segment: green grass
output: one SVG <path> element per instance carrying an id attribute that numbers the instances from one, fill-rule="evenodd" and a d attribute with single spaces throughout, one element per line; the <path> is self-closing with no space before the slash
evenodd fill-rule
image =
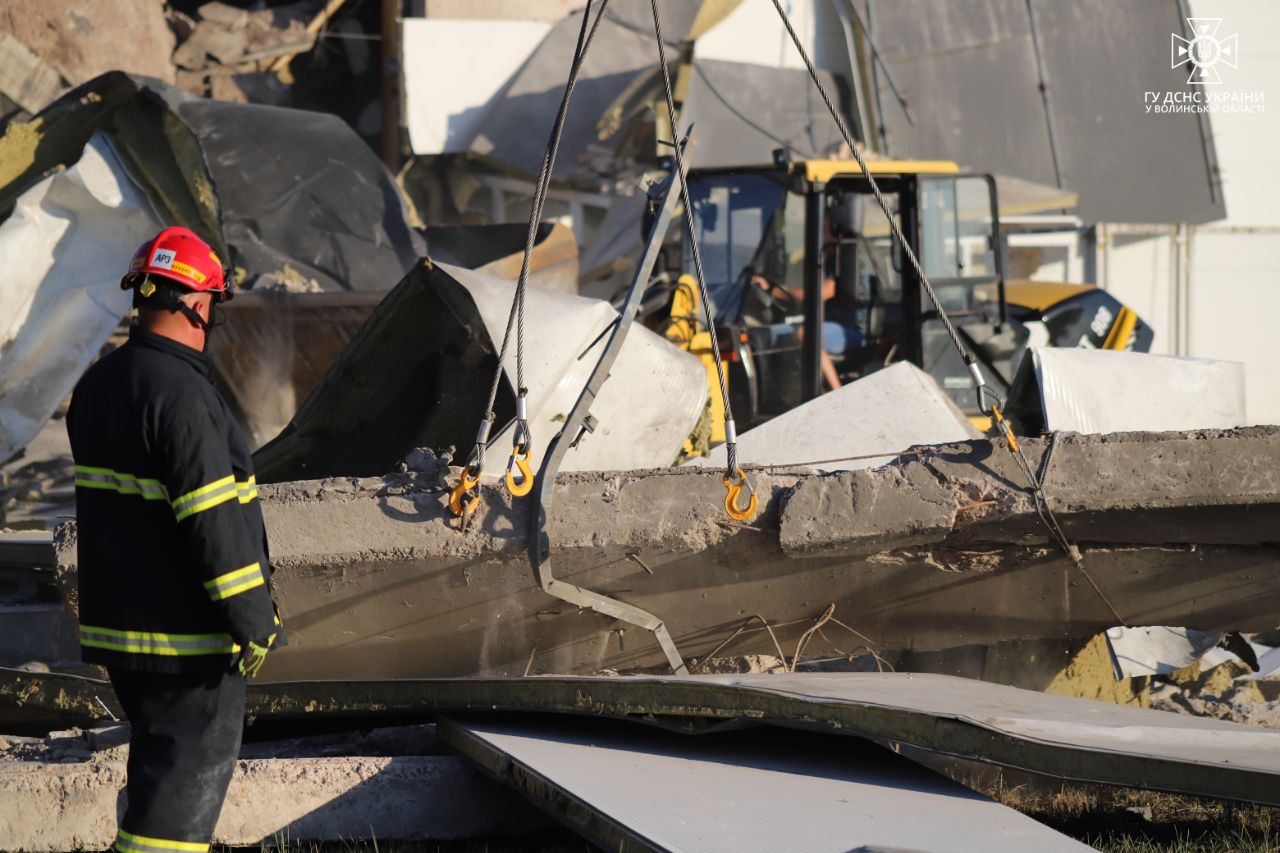
<path id="1" fill-rule="evenodd" d="M 1099 849 L 1118 853 L 1273 853 L 1280 850 L 1280 809 L 1142 790 L 1066 784 L 1054 790 L 1033 790 L 1027 786 L 1006 784 L 1001 775 L 996 781 L 972 786 L 996 800 Z M 1132 809 L 1149 810 L 1150 820 L 1136 813 Z"/>

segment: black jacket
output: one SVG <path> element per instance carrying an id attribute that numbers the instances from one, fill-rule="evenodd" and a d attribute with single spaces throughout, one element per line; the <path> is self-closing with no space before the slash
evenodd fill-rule
<path id="1" fill-rule="evenodd" d="M 226 670 L 247 641 L 263 642 L 275 633 L 278 646 L 283 638 L 270 591 L 270 569 L 265 532 L 247 443 L 224 401 L 208 379 L 212 364 L 204 354 L 176 342 L 135 328 L 126 344 L 94 364 L 76 385 L 66 420 L 75 464 L 81 647 L 84 661 L 133 670 L 168 672 Z"/>

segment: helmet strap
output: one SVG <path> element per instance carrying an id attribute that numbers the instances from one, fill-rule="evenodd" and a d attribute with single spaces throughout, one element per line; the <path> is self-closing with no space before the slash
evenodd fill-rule
<path id="1" fill-rule="evenodd" d="M 161 278 L 148 276 L 143 276 L 134 289 L 134 307 L 148 305 L 182 313 L 192 322 L 201 328 L 207 336 L 214 324 L 212 320 L 216 298 L 210 302 L 210 320 L 206 321 L 198 312 L 181 300 L 181 294 L 189 291 L 180 291 L 178 286 Z M 144 295 L 144 291 L 149 284 L 152 288 L 150 293 Z"/>

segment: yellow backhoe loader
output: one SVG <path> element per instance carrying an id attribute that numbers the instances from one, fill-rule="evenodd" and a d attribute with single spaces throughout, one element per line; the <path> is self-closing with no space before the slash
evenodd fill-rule
<path id="1" fill-rule="evenodd" d="M 985 426 L 969 375 L 899 248 L 857 162 L 850 160 L 788 160 L 780 155 L 776 163 L 755 168 L 693 170 L 688 176 L 693 219 L 717 324 L 717 340 L 727 366 L 732 405 L 740 429 L 751 427 L 837 386 L 900 360 L 909 360 L 928 372 L 979 426 Z M 867 164 L 948 313 L 977 356 L 990 387 L 1005 392 L 1027 346 L 1089 347 L 1149 351 L 1154 333 L 1137 315 L 1103 290 L 1089 285 L 1005 280 L 996 183 L 990 174 L 964 174 L 954 162 L 879 160 Z M 684 224 L 670 229 L 661 273 L 670 298 L 649 298 L 647 322 L 707 362 L 713 409 L 720 405 L 711 358 L 712 340 L 703 323 Z M 713 442 L 723 441 L 721 412 L 712 411 Z"/>

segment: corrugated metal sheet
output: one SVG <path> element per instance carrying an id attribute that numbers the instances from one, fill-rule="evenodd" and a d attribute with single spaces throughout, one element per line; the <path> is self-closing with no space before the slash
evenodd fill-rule
<path id="1" fill-rule="evenodd" d="M 1188 93 L 1186 70 L 1169 68 L 1170 33 L 1183 34 L 1184 22 L 1175 0 L 1075 0 L 1069 3 L 1019 0 L 863 0 L 872 4 L 873 35 L 912 109 L 913 125 L 884 88 L 882 98 L 892 154 L 955 159 L 976 170 L 1006 173 L 1047 184 L 1061 182 L 1080 194 L 1080 215 L 1088 221 L 1149 222 L 1206 222 L 1226 215 L 1220 191 L 1211 187 L 1212 137 L 1204 137 L 1196 113 L 1148 115 L 1144 102 L 1145 91 Z M 1048 89 L 1048 108 L 1042 98 L 1029 10 L 1033 10 Z M 1059 162 L 1056 171 L 1050 140 L 1051 117 Z"/>

